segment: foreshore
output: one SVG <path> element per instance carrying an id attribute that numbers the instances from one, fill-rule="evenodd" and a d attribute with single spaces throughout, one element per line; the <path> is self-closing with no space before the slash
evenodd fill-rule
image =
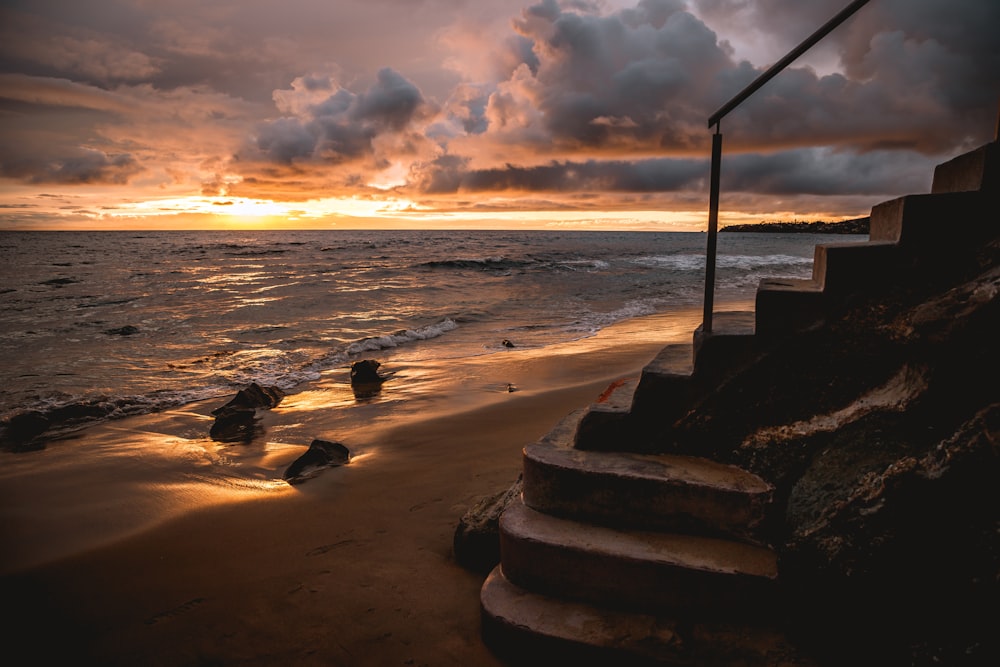
<path id="1" fill-rule="evenodd" d="M 635 375 L 668 342 L 688 342 L 701 314 L 694 309 L 619 323 L 590 338 L 540 350 L 509 350 L 460 362 L 388 360 L 394 374 L 377 399 L 351 412 L 352 395 L 331 376 L 292 394 L 265 416 L 266 443 L 214 449 L 205 438 L 215 400 L 175 411 L 109 422 L 35 453 L 2 455 L 0 528 L 6 545 L 0 575 L 16 619 L 7 625 L 9 651 L 19 646 L 42 665 L 59 659 L 80 665 L 500 665 L 479 638 L 478 592 L 483 576 L 461 569 L 452 558 L 452 537 L 460 516 L 481 497 L 506 488 L 519 474 L 521 448 L 543 435 L 564 416 L 594 400 L 611 381 Z M 292 487 L 280 480 L 281 472 L 314 437 L 340 440 L 357 455 L 350 465 L 331 469 Z M 435 377 L 417 394 L 407 396 L 407 381 Z M 227 464 L 240 468 L 241 475 L 218 476 Z"/>

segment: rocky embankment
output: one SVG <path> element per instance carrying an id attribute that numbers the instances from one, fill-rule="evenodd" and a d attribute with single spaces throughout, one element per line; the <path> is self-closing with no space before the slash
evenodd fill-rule
<path id="1" fill-rule="evenodd" d="M 662 448 L 740 465 L 774 483 L 777 490 L 770 534 L 780 558 L 789 624 L 826 664 L 967 665 L 1000 664 L 1000 483 L 1000 351 L 1000 238 L 994 236 L 945 261 L 934 253 L 905 267 L 907 279 L 868 285 L 817 328 L 776 342 L 670 427 Z"/>
<path id="2" fill-rule="evenodd" d="M 869 231 L 869 216 L 836 222 L 816 221 L 806 222 L 802 221 L 790 222 L 766 222 L 751 224 L 739 224 L 729 225 L 721 228 L 720 232 L 786 233 L 810 233 L 867 235 Z"/>

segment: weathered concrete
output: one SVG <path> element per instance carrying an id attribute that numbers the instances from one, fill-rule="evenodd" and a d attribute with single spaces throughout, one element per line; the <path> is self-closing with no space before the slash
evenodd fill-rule
<path id="1" fill-rule="evenodd" d="M 640 611 L 681 611 L 690 616 L 715 616 L 745 613 L 750 610 L 761 616 L 772 596 L 777 575 L 777 555 L 770 549 L 728 540 L 661 532 L 629 531 L 565 520 L 541 513 L 515 502 L 507 508 L 500 520 L 501 560 L 505 575 L 512 583 L 536 592 Z"/>
<path id="2" fill-rule="evenodd" d="M 981 190 L 1000 190 L 1000 144 L 993 142 L 935 167 L 931 192 L 935 194 L 949 192 L 957 192 Z"/>
<path id="3" fill-rule="evenodd" d="M 525 448 L 523 502 L 532 509 L 556 516 L 585 520 L 621 528 L 632 527 L 754 539 L 754 530 L 765 520 L 765 509 L 771 501 L 772 487 L 758 477 L 739 468 L 696 457 L 636 454 L 624 452 L 585 452 L 565 444 L 536 443 Z"/>
<path id="4" fill-rule="evenodd" d="M 755 334 L 762 336 L 772 336 L 793 333 L 816 326 L 825 319 L 827 309 L 826 298 L 820 283 L 813 279 L 770 278 L 761 280 L 756 292 L 755 305 Z"/>
<path id="5" fill-rule="evenodd" d="M 489 575 L 481 591 L 481 602 L 484 640 L 499 654 L 510 658 L 518 665 L 537 665 L 570 664 L 579 666 L 696 665 L 741 665 L 747 667 L 812 667 L 812 663 L 798 653 L 781 633 L 766 626 L 693 622 L 668 616 L 625 612 L 596 607 L 585 603 L 558 599 L 529 592 L 510 583 L 499 567 Z"/>

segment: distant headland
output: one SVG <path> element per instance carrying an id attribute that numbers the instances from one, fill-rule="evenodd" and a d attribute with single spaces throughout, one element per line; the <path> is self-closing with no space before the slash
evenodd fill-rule
<path id="1" fill-rule="evenodd" d="M 815 221 L 809 222 L 804 221 L 784 222 L 767 222 L 729 225 L 721 228 L 719 232 L 752 232 L 775 233 L 820 233 L 843 234 L 869 234 L 869 216 L 836 222 Z"/>

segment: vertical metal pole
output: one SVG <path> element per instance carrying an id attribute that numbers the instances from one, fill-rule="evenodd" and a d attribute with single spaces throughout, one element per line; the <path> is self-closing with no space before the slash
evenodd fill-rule
<path id="1" fill-rule="evenodd" d="M 713 136 L 710 187 L 709 218 L 707 242 L 704 304 L 702 332 L 708 334 L 712 332 L 712 318 L 714 303 L 715 271 L 716 266 L 718 215 L 719 210 L 721 158 L 722 136 L 717 122 Z"/>

